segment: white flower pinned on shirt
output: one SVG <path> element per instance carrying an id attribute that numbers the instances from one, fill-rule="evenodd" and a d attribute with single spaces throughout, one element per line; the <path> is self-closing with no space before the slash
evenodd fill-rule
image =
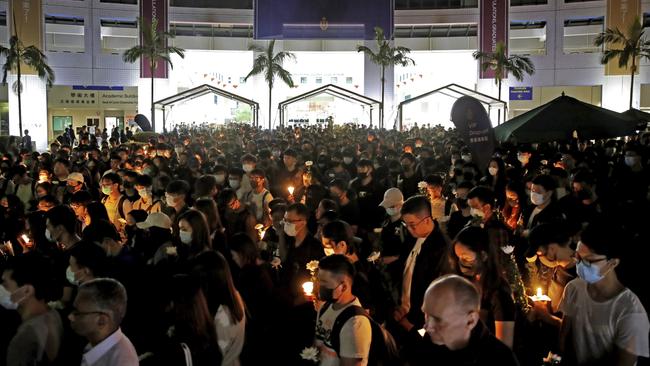
<path id="1" fill-rule="evenodd" d="M 166 255 L 171 256 L 176 256 L 178 255 L 177 250 L 177 248 L 173 246 L 168 246 L 170 247 L 165 248 L 165 251 Z"/>
<path id="2" fill-rule="evenodd" d="M 315 363 L 319 362 L 319 352 L 318 348 L 314 347 L 308 347 L 304 349 L 303 349 L 300 355 L 302 359 L 314 362 Z"/>
<path id="3" fill-rule="evenodd" d="M 378 251 L 373 251 L 367 259 L 368 262 L 372 262 L 373 263 L 377 261 L 381 256 L 381 253 Z"/>
<path id="4" fill-rule="evenodd" d="M 562 359 L 562 357 L 549 351 L 547 357 L 543 358 L 543 361 L 545 365 L 558 365 L 561 363 Z"/>
<path id="5" fill-rule="evenodd" d="M 421 190 L 427 189 L 428 188 L 428 184 L 424 181 L 420 181 L 418 184 L 418 188 Z"/>
<path id="6" fill-rule="evenodd" d="M 277 269 L 282 268 L 281 261 L 282 260 L 278 257 L 274 257 L 270 264 L 271 264 L 272 268 Z"/>
<path id="7" fill-rule="evenodd" d="M 313 163 L 312 161 L 306 161 L 305 164 L 305 166 L 310 167 L 314 164 Z"/>
<path id="8" fill-rule="evenodd" d="M 502 246 L 501 249 L 505 254 L 510 255 L 514 250 L 515 249 L 514 246 L 510 245 L 505 245 L 507 246 Z"/>

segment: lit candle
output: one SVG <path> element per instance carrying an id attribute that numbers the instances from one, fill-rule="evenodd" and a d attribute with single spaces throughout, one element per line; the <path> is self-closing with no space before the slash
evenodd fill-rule
<path id="1" fill-rule="evenodd" d="M 304 282 L 302 285 L 303 290 L 306 296 L 311 296 L 313 295 L 313 291 L 314 283 L 310 281 L 306 281 L 308 282 Z"/>
<path id="2" fill-rule="evenodd" d="M 29 243 L 30 239 L 29 241 L 29 237 L 25 234 L 23 234 L 22 233 L 21 238 L 26 244 Z"/>
<path id="3" fill-rule="evenodd" d="M 535 302 L 550 301 L 551 301 L 551 298 L 548 296 L 543 294 L 542 292 L 542 288 L 540 287 L 538 287 L 535 295 L 534 296 L 530 296 L 531 300 Z"/>
<path id="4" fill-rule="evenodd" d="M 289 186 L 288 189 L 289 194 L 292 195 L 293 195 L 295 188 L 293 186 Z"/>

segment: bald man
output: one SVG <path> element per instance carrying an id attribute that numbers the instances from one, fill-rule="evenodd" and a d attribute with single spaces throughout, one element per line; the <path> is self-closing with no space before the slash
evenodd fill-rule
<path id="1" fill-rule="evenodd" d="M 479 314 L 480 308 L 480 296 L 478 291 L 472 283 L 457 275 L 447 275 L 434 280 L 426 291 L 422 308 L 425 315 L 425 330 L 427 334 L 419 345 L 414 358 L 411 362 L 412 365 L 427 365 L 433 362 L 437 365 L 490 365 L 513 366 L 520 365 L 511 350 L 494 336 L 480 320 Z"/>

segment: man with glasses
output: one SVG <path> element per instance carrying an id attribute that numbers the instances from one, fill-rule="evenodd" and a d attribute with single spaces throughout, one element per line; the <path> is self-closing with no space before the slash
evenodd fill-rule
<path id="1" fill-rule="evenodd" d="M 605 221 L 594 221 L 583 230 L 576 252 L 578 278 L 567 284 L 559 308 L 563 315 L 561 326 L 560 344 L 563 356 L 572 364 L 583 365 L 635 365 L 639 357 L 649 357 L 648 333 L 650 329 L 647 313 L 636 294 L 622 284 L 619 280 L 615 270 L 620 263 L 621 238 L 625 236 Z M 576 358 L 570 361 L 569 357 Z"/>
<path id="2" fill-rule="evenodd" d="M 393 313 L 393 319 L 397 324 L 397 331 L 414 334 L 424 323 L 424 315 L 421 308 L 425 291 L 431 282 L 445 272 L 444 264 L 447 257 L 447 244 L 437 222 L 431 216 L 431 206 L 426 196 L 416 195 L 405 201 L 401 209 L 402 218 L 410 234 L 416 241 L 406 260 L 402 281 L 402 288 L 398 306 Z M 401 340 L 405 337 L 396 337 Z"/>
<path id="3" fill-rule="evenodd" d="M 81 366 L 137 366 L 139 363 L 136 351 L 130 340 L 121 332 L 120 325 L 126 313 L 127 301 L 127 294 L 123 285 L 118 281 L 107 278 L 100 278 L 87 282 L 80 286 L 74 302 L 74 308 L 69 317 L 72 329 L 78 334 L 88 340 L 89 344 L 85 347 Z"/>
<path id="4" fill-rule="evenodd" d="M 448 275 L 437 279 L 429 286 L 424 297 L 422 308 L 426 318 L 424 329 L 427 335 L 418 342 L 416 353 L 411 361 L 410 365 L 429 365 L 434 359 L 436 364 L 445 365 L 496 365 L 513 366 L 519 364 L 513 352 L 493 335 L 489 331 L 480 319 L 480 295 L 478 290 L 470 281 L 457 275 Z"/>

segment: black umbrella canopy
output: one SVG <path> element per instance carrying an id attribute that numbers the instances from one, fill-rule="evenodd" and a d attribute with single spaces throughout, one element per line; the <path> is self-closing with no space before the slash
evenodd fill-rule
<path id="1" fill-rule="evenodd" d="M 134 122 L 139 125 L 142 130 L 145 131 L 152 131 L 152 127 L 151 124 L 147 118 L 147 117 L 141 114 L 137 114 L 134 118 Z"/>
<path id="2" fill-rule="evenodd" d="M 629 116 L 583 102 L 571 97 L 563 95 L 556 99 L 514 118 L 495 128 L 495 134 L 498 141 L 512 140 L 522 143 L 545 142 L 570 139 L 576 130 L 580 139 L 589 139 L 610 138 L 634 134 L 638 128 L 638 120 Z"/>
<path id="3" fill-rule="evenodd" d="M 634 108 L 633 108 L 621 113 L 627 116 L 631 117 L 635 119 L 642 125 L 644 125 L 650 122 L 650 113 L 645 112 Z"/>

